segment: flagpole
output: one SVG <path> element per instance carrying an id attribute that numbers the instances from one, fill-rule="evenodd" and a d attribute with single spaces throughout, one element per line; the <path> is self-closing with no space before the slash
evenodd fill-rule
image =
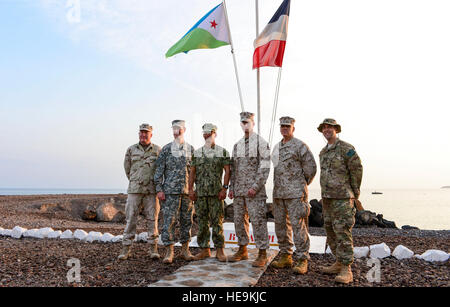
<path id="1" fill-rule="evenodd" d="M 282 67 L 279 68 L 277 83 L 276 89 L 274 102 L 272 114 L 272 118 L 270 131 L 269 138 L 269 143 L 270 149 L 272 146 L 273 135 L 274 129 L 274 124 L 275 124 L 277 108 L 279 95 L 280 85 L 281 75 L 282 71 Z"/>
<path id="2" fill-rule="evenodd" d="M 261 135 L 261 115 L 260 96 L 260 69 L 258 66 L 257 71 L 257 124 L 258 134 Z M 258 37 L 259 33 L 259 13 L 258 0 L 255 0 L 256 21 L 256 37 Z"/>
<path id="3" fill-rule="evenodd" d="M 242 96 L 241 88 L 239 79 L 237 66 L 232 39 L 227 10 L 225 0 L 223 0 L 222 4 L 223 3 L 226 21 L 229 35 L 230 39 L 231 52 L 232 54 L 235 72 L 237 83 L 238 90 L 239 94 L 240 102 L 242 112 L 244 112 L 244 106 Z"/>

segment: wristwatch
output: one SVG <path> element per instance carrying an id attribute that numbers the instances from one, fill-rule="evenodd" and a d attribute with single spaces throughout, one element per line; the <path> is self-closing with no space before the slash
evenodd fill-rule
<path id="1" fill-rule="evenodd" d="M 223 185 L 222 187 L 226 189 L 230 188 L 229 187 L 228 185 Z"/>

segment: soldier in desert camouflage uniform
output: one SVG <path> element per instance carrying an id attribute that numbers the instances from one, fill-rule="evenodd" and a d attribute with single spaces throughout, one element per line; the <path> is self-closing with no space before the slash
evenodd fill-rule
<path id="1" fill-rule="evenodd" d="M 139 134 L 139 143 L 131 146 L 127 149 L 124 162 L 124 166 L 126 175 L 129 180 L 128 195 L 126 207 L 126 225 L 123 236 L 123 247 L 122 251 L 118 257 L 121 261 L 128 258 L 131 252 L 132 241 L 135 236 L 139 212 L 142 208 L 148 223 L 148 238 L 150 245 L 151 259 L 157 259 L 160 257 L 158 253 L 158 217 L 160 208 L 158 199 L 156 198 L 155 187 L 153 179 L 155 168 L 155 162 L 161 149 L 159 146 L 151 143 L 152 131 L 152 127 L 148 124 L 141 124 Z"/>
<path id="2" fill-rule="evenodd" d="M 175 234 L 175 228 L 178 218 L 180 223 L 180 242 L 182 243 L 181 254 L 182 258 L 189 261 L 194 259 L 189 250 L 189 245 L 191 232 L 193 209 L 193 204 L 188 195 L 188 182 L 190 165 L 194 148 L 184 140 L 184 134 L 186 129 L 184 120 L 174 120 L 172 123 L 174 141 L 164 146 L 161 151 L 156 162 L 156 169 L 154 177 L 157 195 L 161 202 L 161 206 L 163 213 L 163 225 L 161 237 L 162 241 L 166 248 L 166 253 L 163 262 L 168 264 L 172 263 L 174 254 Z"/>
<path id="3" fill-rule="evenodd" d="M 332 266 L 320 268 L 324 273 L 331 274 L 338 274 L 335 279 L 339 283 L 349 283 L 353 281 L 351 266 L 353 262 L 353 250 L 352 231 L 355 221 L 355 211 L 354 200 L 359 198 L 363 170 L 361 161 L 353 146 L 337 138 L 337 133 L 341 133 L 341 126 L 333 119 L 327 118 L 319 125 L 318 129 L 324 136 L 329 143 L 324 147 L 320 153 L 320 158 L 321 172 L 320 179 L 324 220 L 324 226 L 327 236 L 327 241 L 333 254 L 335 255 L 336 261 Z"/>
<path id="4" fill-rule="evenodd" d="M 307 186 L 312 182 L 317 170 L 315 161 L 313 155 L 306 144 L 293 136 L 295 119 L 289 117 L 280 117 L 280 129 L 283 139 L 275 147 L 272 154 L 272 160 L 274 164 L 274 169 L 273 212 L 275 219 L 275 228 L 281 255 L 279 261 L 272 262 L 273 266 L 278 268 L 291 267 L 293 263 L 292 258 L 292 231 L 296 249 L 295 254 L 299 260 L 293 269 L 295 273 L 304 274 L 307 272 L 309 256 L 309 249 L 310 243 L 308 233 L 307 217 L 309 216 L 310 210 L 308 202 L 308 191 Z"/>
<path id="5" fill-rule="evenodd" d="M 198 220 L 198 224 L 199 228 L 197 236 L 197 242 L 202 251 L 193 258 L 197 261 L 211 256 L 210 249 L 210 221 L 212 229 L 212 238 L 216 252 L 216 257 L 219 261 L 223 262 L 227 260 L 224 251 L 223 218 L 224 218 L 224 201 L 228 187 L 230 176 L 230 168 L 231 160 L 228 152 L 223 148 L 215 144 L 217 126 L 208 123 L 202 126 L 205 145 L 195 151 L 193 155 L 189 181 L 189 195 L 191 200 L 195 201 L 195 209 Z M 224 185 L 222 185 L 222 178 L 223 170 L 225 170 Z M 194 190 L 194 181 L 196 189 Z"/>
<path id="6" fill-rule="evenodd" d="M 239 250 L 232 256 L 227 259 L 232 262 L 248 259 L 247 246 L 249 243 L 249 215 L 252 224 L 254 239 L 259 252 L 257 259 L 251 264 L 256 267 L 263 267 L 267 262 L 267 258 L 266 251 L 269 247 L 266 210 L 266 201 L 267 197 L 265 188 L 265 184 L 269 175 L 270 169 L 270 151 L 268 143 L 261 137 L 257 134 L 253 132 L 254 122 L 254 114 L 249 112 L 240 113 L 241 126 L 244 132 L 244 137 L 234 145 L 232 155 L 231 183 L 229 195 L 230 199 L 234 199 L 233 205 L 235 230 L 238 238 Z"/>

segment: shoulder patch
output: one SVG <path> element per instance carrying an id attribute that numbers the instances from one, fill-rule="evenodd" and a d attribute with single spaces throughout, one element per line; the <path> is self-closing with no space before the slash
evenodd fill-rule
<path id="1" fill-rule="evenodd" d="M 346 153 L 347 157 L 351 157 L 356 154 L 355 150 L 351 149 Z"/>

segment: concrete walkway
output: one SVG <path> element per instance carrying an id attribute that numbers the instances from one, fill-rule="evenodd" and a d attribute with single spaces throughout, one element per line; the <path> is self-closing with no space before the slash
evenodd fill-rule
<path id="1" fill-rule="evenodd" d="M 190 262 L 189 264 L 180 268 L 172 274 L 165 276 L 155 283 L 149 285 L 149 287 L 204 287 L 247 287 L 256 284 L 259 279 L 275 256 L 278 254 L 278 250 L 268 249 L 267 252 L 268 261 L 265 267 L 258 268 L 252 267 L 251 263 L 257 258 L 258 249 L 248 249 L 249 259 L 233 263 L 229 262 L 219 262 L 215 257 L 215 250 L 212 250 L 212 257 L 204 260 Z M 224 253 L 228 256 L 234 254 L 239 248 L 226 248 Z"/>

